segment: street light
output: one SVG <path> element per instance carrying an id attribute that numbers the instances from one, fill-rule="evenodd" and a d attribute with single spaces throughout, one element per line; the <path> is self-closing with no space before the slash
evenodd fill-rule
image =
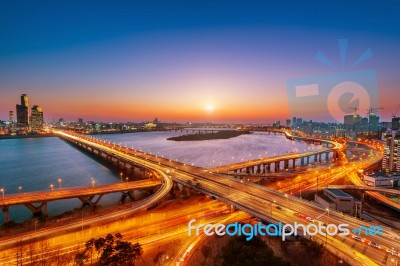
<path id="1" fill-rule="evenodd" d="M 0 191 L 2 192 L 2 197 L 4 201 L 5 198 L 5 189 L 3 188 L 2 187 Z"/>
<path id="2" fill-rule="evenodd" d="M 53 193 L 54 185 L 53 184 L 50 184 L 51 190 Z"/>
<path id="3" fill-rule="evenodd" d="M 92 177 L 91 181 L 92 185 L 92 188 L 94 188 L 95 181 Z"/>
<path id="4" fill-rule="evenodd" d="M 327 214 L 328 212 L 328 218 L 329 216 L 329 208 L 326 208 Z"/>
<path id="5" fill-rule="evenodd" d="M 125 180 L 126 180 L 127 183 L 128 181 L 128 177 L 127 176 Z"/>
<path id="6" fill-rule="evenodd" d="M 19 192 L 20 194 L 22 190 L 22 186 L 19 186 L 18 188 Z"/>
<path id="7" fill-rule="evenodd" d="M 287 199 L 288 207 L 290 207 L 289 198 L 288 194 L 285 194 L 285 196 Z"/>
<path id="8" fill-rule="evenodd" d="M 59 187 L 61 190 L 61 186 L 62 180 L 61 178 L 58 178 Z"/>
<path id="9" fill-rule="evenodd" d="M 120 182 L 122 182 L 122 178 L 123 174 L 124 173 L 120 172 Z"/>

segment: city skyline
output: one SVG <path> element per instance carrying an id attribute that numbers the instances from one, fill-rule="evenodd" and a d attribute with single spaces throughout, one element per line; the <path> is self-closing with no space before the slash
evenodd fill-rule
<path id="1" fill-rule="evenodd" d="M 68 120 L 76 120 L 81 117 L 87 120 L 114 122 L 138 121 L 148 121 L 156 117 L 169 122 L 188 122 L 263 123 L 287 119 L 296 114 L 290 114 L 286 84 L 289 79 L 368 69 L 376 70 L 381 112 L 381 121 L 389 121 L 399 103 L 394 96 L 400 81 L 396 72 L 399 67 L 400 57 L 397 50 L 400 39 L 398 35 L 400 25 L 396 17 L 398 6 L 361 5 L 344 2 L 331 7 L 328 14 L 324 6 L 315 2 L 304 4 L 287 2 L 273 6 L 232 3 L 218 6 L 207 3 L 198 4 L 179 3 L 168 5 L 160 2 L 155 10 L 149 4 L 127 3 L 115 6 L 100 2 L 93 6 L 70 3 L 50 3 L 29 4 L 22 10 L 11 3 L 1 11 L 0 23 L 8 26 L 0 28 L 3 40 L 0 44 L 0 120 L 7 120 L 8 113 L 15 105 L 18 95 L 26 93 L 46 110 L 45 120 L 49 122 L 62 117 Z M 343 38 L 348 39 L 347 63 L 341 68 L 337 40 Z M 334 69 L 322 64 L 313 58 L 319 50 L 340 67 Z M 348 68 L 367 49 L 371 49 L 373 57 L 354 68 Z M 310 116 L 303 118 L 321 121 L 325 119 Z M 366 116 L 366 110 L 359 110 L 360 115 Z"/>

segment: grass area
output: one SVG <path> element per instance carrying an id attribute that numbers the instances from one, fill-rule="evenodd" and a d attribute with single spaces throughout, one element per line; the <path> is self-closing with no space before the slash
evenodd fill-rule
<path id="1" fill-rule="evenodd" d="M 221 131 L 210 133 L 192 134 L 184 135 L 173 137 L 168 138 L 167 140 L 180 141 L 201 141 L 205 140 L 222 139 L 227 139 L 247 134 L 251 134 L 251 132 L 249 131 L 245 131 L 227 130 L 223 130 L 225 131 Z"/>

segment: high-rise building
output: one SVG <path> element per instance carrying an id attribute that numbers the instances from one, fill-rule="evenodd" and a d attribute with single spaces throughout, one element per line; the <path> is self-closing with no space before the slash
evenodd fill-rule
<path id="1" fill-rule="evenodd" d="M 359 115 L 345 115 L 344 118 L 344 127 L 347 129 L 356 130 L 359 125 L 358 125 L 362 120 L 361 116 Z"/>
<path id="2" fill-rule="evenodd" d="M 369 117 L 369 131 L 371 132 L 375 132 L 379 131 L 379 116 L 378 116 L 374 114 L 370 114 Z"/>
<path id="3" fill-rule="evenodd" d="M 297 118 L 296 122 L 296 126 L 299 127 L 301 127 L 303 122 L 303 119 L 301 118 Z"/>
<path id="4" fill-rule="evenodd" d="M 16 106 L 17 116 L 17 122 L 19 125 L 28 126 L 29 126 L 29 107 L 28 98 L 26 94 L 22 94 L 21 97 L 21 104 L 17 104 Z"/>
<path id="5" fill-rule="evenodd" d="M 32 114 L 31 112 L 32 117 L 31 124 L 31 130 L 35 132 L 37 132 L 43 129 L 44 122 L 43 117 L 43 112 L 42 108 L 36 105 L 35 104 L 32 108 Z"/>
<path id="6" fill-rule="evenodd" d="M 291 123 L 291 127 L 294 128 L 296 127 L 297 123 L 297 118 L 295 117 L 293 117 Z"/>
<path id="7" fill-rule="evenodd" d="M 312 120 L 310 120 L 310 121 L 306 123 L 304 130 L 306 134 L 311 135 L 313 134 L 314 125 Z"/>
<path id="8" fill-rule="evenodd" d="M 291 121 L 292 120 L 288 119 L 286 121 L 286 127 L 290 127 L 291 123 Z"/>
<path id="9" fill-rule="evenodd" d="M 273 128 L 280 128 L 280 121 L 275 121 L 277 122 L 273 122 Z"/>
<path id="10" fill-rule="evenodd" d="M 400 117 L 392 117 L 392 128 L 391 133 L 386 135 L 385 138 L 384 153 L 382 163 L 382 167 L 383 171 L 387 174 L 400 174 L 400 132 L 398 132 L 399 127 L 399 123 Z"/>
<path id="11" fill-rule="evenodd" d="M 9 111 L 9 122 L 12 123 L 14 122 L 14 112 L 13 111 Z"/>

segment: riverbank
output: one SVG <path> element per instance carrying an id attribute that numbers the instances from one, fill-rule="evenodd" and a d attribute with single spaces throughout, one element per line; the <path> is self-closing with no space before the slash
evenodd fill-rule
<path id="1" fill-rule="evenodd" d="M 237 137 L 241 135 L 253 134 L 249 131 L 241 131 L 231 130 L 227 131 L 223 130 L 225 131 L 220 131 L 213 133 L 212 133 L 190 134 L 167 138 L 167 140 L 180 141 L 201 141 L 205 140 L 224 139 L 228 139 L 236 137 Z"/>
<path id="2" fill-rule="evenodd" d="M 16 139 L 33 138 L 39 138 L 54 137 L 58 137 L 54 134 L 49 133 L 49 134 L 31 135 L 0 135 L 0 140 L 3 139 Z"/>

